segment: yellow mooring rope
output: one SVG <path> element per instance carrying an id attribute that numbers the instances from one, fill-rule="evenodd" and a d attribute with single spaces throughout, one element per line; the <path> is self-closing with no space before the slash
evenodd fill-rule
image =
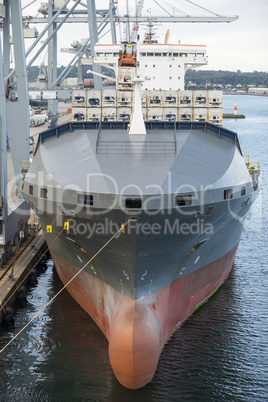
<path id="1" fill-rule="evenodd" d="M 15 289 L 8 299 L 6 300 L 0 308 L 0 313 L 3 309 L 4 312 L 7 304 L 11 299 L 18 289 L 20 288 L 21 284 L 21 282 Z M 28 277 L 33 270 L 38 264 L 43 257 L 49 249 L 49 247 L 47 247 L 43 254 L 40 257 L 34 265 L 28 272 L 27 274 L 24 278 L 24 280 Z M 60 235 L 64 229 L 64 226 L 55 238 L 51 243 L 50 246 L 53 244 Z M 60 216 L 64 215 L 63 214 L 59 214 L 56 219 Z M 74 215 L 69 219 L 70 221 L 74 216 Z M 28 256 L 25 261 L 27 260 L 29 256 Z M 31 251 L 30 256 L 32 252 L 33 251 Z"/>
<path id="2" fill-rule="evenodd" d="M 125 223 L 125 224 L 121 226 L 119 230 L 109 239 L 93 257 L 75 274 L 58 292 L 50 299 L 44 307 L 37 312 L 34 316 L 17 334 L 0 350 L 0 354 L 21 334 L 30 324 L 33 321 L 40 315 L 42 311 L 44 311 L 46 307 L 50 305 L 55 298 L 75 279 L 94 258 L 111 242 L 120 232 L 123 232 L 123 228 L 128 224 L 131 219 L 130 217 Z"/>

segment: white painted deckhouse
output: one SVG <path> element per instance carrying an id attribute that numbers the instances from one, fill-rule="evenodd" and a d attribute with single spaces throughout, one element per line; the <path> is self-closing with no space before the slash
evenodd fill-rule
<path id="1" fill-rule="evenodd" d="M 143 89 L 152 90 L 172 90 L 177 89 L 184 90 L 184 77 L 187 70 L 199 67 L 207 64 L 206 45 L 169 44 L 149 43 L 144 43 L 140 45 L 140 67 L 147 79 L 143 85 Z M 119 52 L 121 49 L 121 44 L 97 44 L 95 47 L 95 63 L 111 68 L 115 70 L 115 77 L 117 75 Z"/>

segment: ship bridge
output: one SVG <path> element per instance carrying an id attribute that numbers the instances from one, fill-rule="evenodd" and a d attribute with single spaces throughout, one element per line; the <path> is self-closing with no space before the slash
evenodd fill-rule
<path id="1" fill-rule="evenodd" d="M 184 80 L 185 74 L 188 69 L 196 68 L 207 64 L 207 60 L 206 45 L 172 44 L 144 43 L 140 45 L 140 67 L 144 72 L 146 79 L 144 83 L 143 89 L 148 90 L 172 90 L 173 88 L 184 90 Z M 97 44 L 95 47 L 95 64 L 114 69 L 116 76 L 118 75 L 118 61 L 121 44 L 105 45 Z"/>

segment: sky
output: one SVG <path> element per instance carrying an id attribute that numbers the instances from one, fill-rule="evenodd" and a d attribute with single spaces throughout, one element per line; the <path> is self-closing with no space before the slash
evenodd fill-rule
<path id="1" fill-rule="evenodd" d="M 166 30 L 170 28 L 170 43 L 202 44 L 207 46 L 208 62 L 207 66 L 201 67 L 202 69 L 240 71 L 244 72 L 263 71 L 268 72 L 268 0 L 194 0 L 198 5 L 220 15 L 227 16 L 239 16 L 238 20 L 231 23 L 177 23 L 172 25 L 162 24 L 156 27 L 159 42 L 163 42 Z M 73 40 L 80 40 L 88 36 L 88 24 L 66 24 L 60 30 L 58 37 L 58 49 L 70 47 Z M 186 0 L 155 0 L 160 4 L 171 14 L 180 15 L 186 14 L 197 16 L 212 15 L 203 9 L 195 7 Z M 143 15 L 168 15 L 152 0 L 144 0 Z M 39 0 L 38 0 L 23 11 L 24 15 L 36 16 L 38 12 Z M 67 64 L 72 56 L 65 53 L 59 52 L 58 58 L 59 64 Z M 126 0 L 118 0 L 119 15 L 126 14 Z M 107 8 L 110 0 L 96 0 L 96 8 Z M 128 0 L 130 13 L 135 14 L 135 7 L 138 0 Z M 110 36 L 106 35 L 99 42 L 110 43 Z M 32 39 L 26 39 L 26 49 L 32 44 Z M 22 0 L 22 7 L 29 4 L 32 0 Z M 38 64 L 44 57 L 44 52 L 34 64 Z M 142 39 L 145 27 L 140 26 L 140 33 Z M 38 23 L 37 29 L 40 33 L 44 26 Z M 123 28 L 118 33 L 118 37 L 123 36 Z M 172 4 L 173 8 L 164 5 L 168 3 Z"/>

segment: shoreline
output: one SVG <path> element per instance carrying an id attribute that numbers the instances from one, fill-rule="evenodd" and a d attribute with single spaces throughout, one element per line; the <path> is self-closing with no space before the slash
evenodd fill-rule
<path id="1" fill-rule="evenodd" d="M 263 94 L 247 93 L 241 93 L 235 92 L 223 91 L 223 95 L 245 95 L 263 97 L 267 97 L 268 95 L 268 93 Z"/>

